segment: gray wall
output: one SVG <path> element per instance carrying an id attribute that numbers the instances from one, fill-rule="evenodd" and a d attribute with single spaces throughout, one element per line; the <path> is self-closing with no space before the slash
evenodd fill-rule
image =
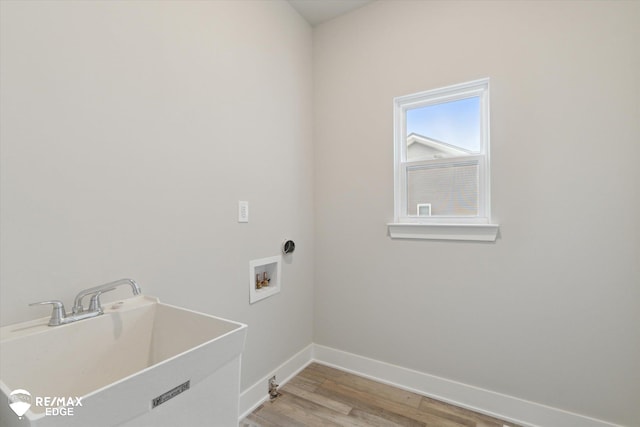
<path id="1" fill-rule="evenodd" d="M 248 323 L 249 331 L 243 361 L 242 388 L 254 383 L 312 341 L 313 226 L 312 93 L 311 27 L 285 2 L 188 1 L 64 2 L 1 2 L 1 228 L 0 323 L 5 324 L 48 315 L 48 307 L 26 307 L 29 302 L 58 298 L 69 304 L 78 290 L 123 277 L 136 278 L 145 293 L 179 305 Z M 296 240 L 297 252 L 282 268 L 282 293 L 249 307 L 249 260 L 279 254 L 281 240 L 287 237 Z M 237 224 L 237 200 L 250 201 L 250 223 Z M 104 295 L 105 302 L 119 296 Z"/>
<path id="2" fill-rule="evenodd" d="M 496 2 L 378 1 L 316 28 L 314 35 L 316 204 L 315 342 L 390 363 L 499 392 L 626 425 L 639 425 L 640 367 L 640 197 L 640 124 L 640 2 Z M 492 213 L 502 228 L 496 244 L 390 240 L 385 223 L 393 221 L 393 165 L 392 98 L 398 96 L 490 76 L 491 82 Z"/>

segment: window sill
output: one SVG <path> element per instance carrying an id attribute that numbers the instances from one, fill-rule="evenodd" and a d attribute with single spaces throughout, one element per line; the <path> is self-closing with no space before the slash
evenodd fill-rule
<path id="1" fill-rule="evenodd" d="M 388 228 L 389 236 L 394 239 L 412 239 L 435 240 L 481 241 L 492 242 L 496 240 L 499 228 L 499 224 L 421 224 L 399 223 L 389 223 Z"/>

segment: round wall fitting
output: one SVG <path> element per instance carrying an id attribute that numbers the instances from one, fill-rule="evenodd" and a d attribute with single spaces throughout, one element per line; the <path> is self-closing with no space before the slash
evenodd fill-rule
<path id="1" fill-rule="evenodd" d="M 291 240 L 287 240 L 283 242 L 282 247 L 282 251 L 285 255 L 293 253 L 295 249 L 295 243 Z"/>

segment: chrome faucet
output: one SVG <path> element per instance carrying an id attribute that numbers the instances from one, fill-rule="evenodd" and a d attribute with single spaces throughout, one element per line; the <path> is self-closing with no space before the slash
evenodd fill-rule
<path id="1" fill-rule="evenodd" d="M 91 300 L 89 310 L 97 308 L 101 309 L 99 299 L 99 294 L 112 290 L 121 285 L 129 285 L 132 289 L 134 295 L 141 295 L 141 289 L 137 283 L 133 280 L 124 278 L 119 280 L 83 290 L 75 298 L 72 313 L 77 314 L 82 313 L 84 310 L 82 300 L 85 296 L 94 295 Z"/>
<path id="2" fill-rule="evenodd" d="M 56 300 L 45 301 L 28 304 L 31 306 L 38 305 L 53 304 L 53 310 L 48 326 L 57 326 L 101 315 L 103 311 L 100 301 L 100 297 L 103 293 L 114 290 L 119 286 L 124 285 L 130 285 L 134 295 L 141 295 L 141 290 L 137 283 L 131 279 L 120 279 L 120 280 L 108 283 L 81 291 L 75 298 L 74 302 L 74 306 L 71 313 L 66 313 L 63 302 Z M 82 299 L 87 295 L 92 295 L 88 311 L 85 312 L 82 303 Z"/>

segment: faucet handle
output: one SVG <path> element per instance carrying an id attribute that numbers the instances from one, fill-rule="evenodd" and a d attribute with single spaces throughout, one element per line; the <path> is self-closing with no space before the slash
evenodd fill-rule
<path id="1" fill-rule="evenodd" d="M 102 313 L 103 311 L 99 297 L 103 294 L 103 293 L 115 290 L 117 288 L 113 287 L 115 288 L 103 289 L 105 290 L 100 290 L 94 293 L 90 300 L 90 303 L 88 311 L 91 312 L 97 312 Z"/>
<path id="2" fill-rule="evenodd" d="M 29 304 L 29 306 L 40 305 L 45 305 L 49 304 L 53 305 L 53 309 L 49 323 L 49 326 L 57 326 L 63 323 L 66 315 L 65 310 L 63 303 L 59 300 L 53 300 L 49 301 L 45 301 L 37 302 Z"/>

